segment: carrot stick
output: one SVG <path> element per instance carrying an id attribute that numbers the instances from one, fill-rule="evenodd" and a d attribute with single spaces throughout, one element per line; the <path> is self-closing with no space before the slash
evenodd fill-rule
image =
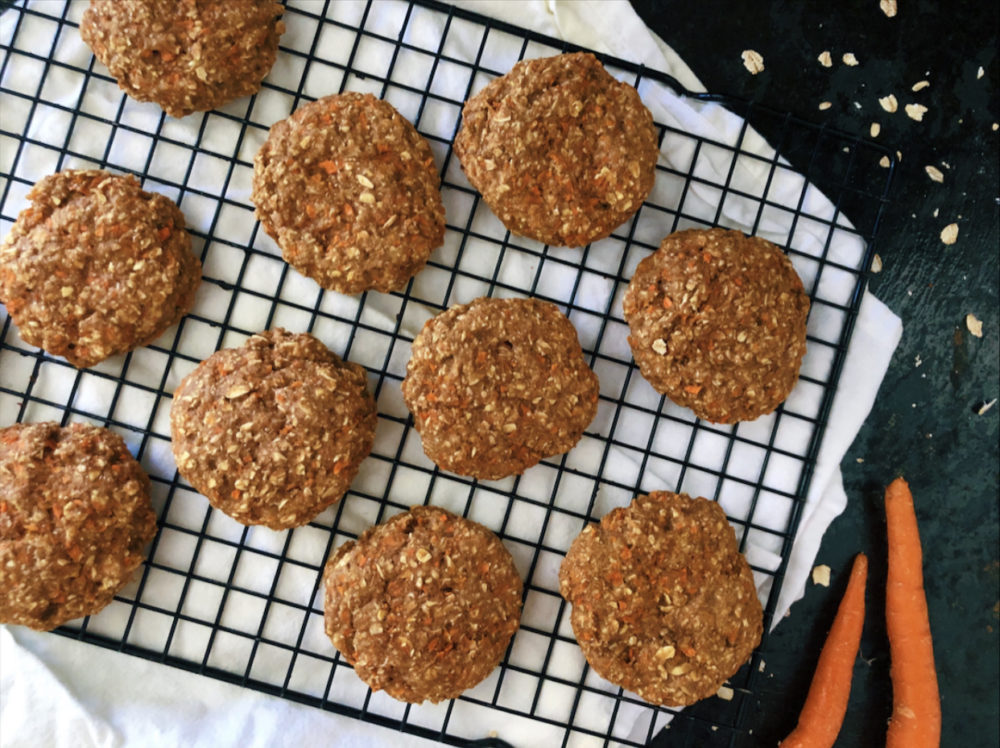
<path id="1" fill-rule="evenodd" d="M 897 478 L 887 488 L 885 498 L 888 535 L 888 557 L 886 603 L 886 618 L 891 660 L 890 674 L 893 686 L 893 712 L 889 724 L 886 743 L 887 748 L 913 748 L 936 747 L 940 745 L 941 712 L 928 612 L 923 582 L 921 548 L 912 495 L 905 479 Z"/>
<path id="2" fill-rule="evenodd" d="M 865 591 L 868 563 L 865 554 L 858 554 L 854 560 L 848 584 L 826 641 L 820 654 L 815 673 L 796 727 L 780 745 L 781 748 L 831 748 L 838 736 L 847 708 L 854 666 L 860 642 L 865 616 Z"/>

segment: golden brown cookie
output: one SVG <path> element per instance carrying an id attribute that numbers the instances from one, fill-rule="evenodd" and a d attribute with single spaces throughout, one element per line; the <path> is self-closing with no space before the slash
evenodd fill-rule
<path id="1" fill-rule="evenodd" d="M 480 298 L 467 305 L 455 306 L 429 320 L 414 340 L 402 391 L 428 457 L 444 469 L 464 475 L 493 480 L 520 473 L 546 458 L 572 449 L 596 414 L 599 389 L 598 379 L 585 362 L 575 328 L 553 303 L 532 299 L 502 299 Z"/>
<path id="2" fill-rule="evenodd" d="M 194 256 L 182 213 L 174 202 L 160 194 L 143 191 L 136 177 L 115 175 L 99 170 L 76 171 L 68 170 L 42 178 L 27 194 L 33 205 L 22 211 L 0 248 L 0 297 L 25 341 L 84 368 L 151 342 L 190 310 L 201 276 L 201 262 Z"/>
<path id="3" fill-rule="evenodd" d="M 374 400 L 368 389 L 363 367 L 343 361 L 310 334 L 293 334 L 278 328 L 250 337 L 241 348 L 218 350 L 187 376 L 175 391 L 171 412 L 172 447 L 178 470 L 212 505 L 242 523 L 280 529 L 304 525 L 344 495 L 372 447 L 377 418 Z"/>
<path id="4" fill-rule="evenodd" d="M 654 388 L 682 406 L 690 407 L 698 417 L 717 423 L 751 420 L 771 412 L 787 398 L 796 382 L 806 346 L 806 321 L 810 304 L 798 274 L 779 247 L 761 238 L 746 236 L 739 231 L 716 229 L 679 231 L 666 237 L 657 251 L 641 260 L 624 296 L 624 314 L 630 328 L 629 344 L 642 374 Z"/>
<path id="5" fill-rule="evenodd" d="M 511 556 L 498 537 L 482 525 L 434 507 L 418 506 L 364 532 L 357 541 L 344 543 L 331 557 L 324 570 L 326 634 L 371 690 L 383 690 L 396 699 L 413 703 L 451 699 L 483 680 L 501 660 L 520 620 L 522 584 Z"/>
<path id="6" fill-rule="evenodd" d="M 279 38 L 284 29 L 282 5 L 272 0 L 92 0 L 81 20 L 80 33 L 97 58 L 105 64 L 122 89 L 136 100 L 157 102 L 170 116 L 178 117 L 219 107 L 230 100 L 255 93 L 275 61 Z"/>
<path id="7" fill-rule="evenodd" d="M 267 140 L 255 157 L 252 199 L 263 228 L 277 242 L 287 263 L 325 288 L 352 295 L 367 290 L 391 291 L 401 289 L 426 263 L 432 251 L 443 243 L 445 225 L 440 183 L 429 144 L 392 105 L 367 94 L 345 93 L 310 102 L 272 126 Z"/>
<path id="8" fill-rule="evenodd" d="M 50 630 L 70 620 L 97 613 L 126 585 L 144 558 L 144 549 L 156 533 L 156 522 L 150 499 L 150 481 L 121 438 L 109 430 L 87 424 L 17 424 L 0 430 L 0 623 L 15 623 L 41 630 Z"/>
<path id="9" fill-rule="evenodd" d="M 672 706 L 688 705 L 712 695 L 745 663 L 762 636 L 762 610 L 749 566 L 738 549 L 734 533 L 718 503 L 671 492 L 655 492 L 635 498 L 628 507 L 615 509 L 596 524 L 589 524 L 572 544 L 560 568 L 560 593 L 572 605 L 571 626 L 588 662 L 600 676 L 635 693 L 650 703 Z"/>
<path id="10" fill-rule="evenodd" d="M 466 176 L 509 231 L 553 245 L 577 247 L 607 236 L 639 209 L 653 187 L 658 150 L 657 135 L 650 112 L 642 103 L 635 88 L 614 79 L 591 53 L 575 53 L 518 62 L 509 73 L 495 80 L 466 102 L 454 147 Z"/>

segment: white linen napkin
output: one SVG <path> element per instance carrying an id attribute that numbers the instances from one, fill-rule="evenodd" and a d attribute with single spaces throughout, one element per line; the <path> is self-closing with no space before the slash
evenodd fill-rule
<path id="1" fill-rule="evenodd" d="M 335 742 L 339 745 L 418 745 L 419 739 L 167 667 L 61 638 L 12 627 L 0 632 L 0 741 L 5 745 L 294 745 Z M 899 319 L 866 292 L 776 608 L 775 624 L 801 594 L 825 529 L 847 504 L 838 466 L 868 412 L 902 331 Z M 698 80 L 671 48 L 647 29 L 625 0 L 480 0 L 456 5 L 671 74 L 692 91 L 703 90 Z M 658 122 L 720 142 L 736 144 L 742 129 L 742 120 L 720 106 L 681 98 L 665 87 L 649 85 L 639 90 Z M 449 730 L 478 738 L 494 731 L 514 745 L 537 745 L 561 734 L 556 728 L 456 701 Z M 787 216 L 764 210 L 756 233 L 800 251 L 795 263 L 808 288 L 817 282 L 815 265 L 807 259 L 823 250 L 827 229 L 803 222 L 790 237 Z M 769 201 L 786 204 L 804 194 L 804 212 L 832 220 L 833 205 L 792 171 L 784 170 L 767 195 Z M 669 488 L 710 494 L 717 486 L 692 469 L 679 487 L 675 463 L 648 461 L 641 477 L 641 489 Z M 746 539 L 747 558 L 759 569 L 774 570 L 780 561 L 773 537 L 753 532 Z M 723 206 L 721 223 L 750 232 L 760 201 L 729 198 Z M 616 716 L 618 735 L 640 742 L 647 731 L 649 716 L 625 701 Z M 719 197 L 710 189 L 696 184 L 684 204 L 684 214 L 709 221 L 715 217 Z M 386 294 L 366 300 L 366 321 L 373 326 L 395 326 L 399 304 Z M 750 192 L 769 167 L 765 162 L 740 156 L 731 184 Z M 534 271 L 532 254 L 510 252 L 499 277 L 514 286 Z M 842 231 L 831 249 L 837 261 L 855 267 L 864 252 L 858 237 Z M 754 520 L 782 528 L 788 503 L 777 494 L 764 497 Z M 682 172 L 690 169 L 689 143 L 666 137 L 661 162 Z M 614 469 L 623 484 L 638 482 L 639 464 L 630 450 L 613 447 Z M 607 307 L 608 285 L 582 283 L 574 304 L 581 309 Z M 412 337 L 435 308 L 414 302 L 400 320 L 400 331 Z M 350 351 L 354 361 L 379 366 L 384 350 L 361 335 Z M 708 182 L 721 182 L 730 161 L 706 148 L 707 158 L 697 165 Z M 163 445 L 151 441 L 144 460 L 157 473 L 172 475 L 172 459 Z M 654 446 L 667 453 L 675 432 L 686 445 L 691 426 L 681 420 L 658 432 Z M 595 459 L 596 440 L 585 440 L 567 458 L 567 465 L 584 469 Z M 528 472 L 517 485 L 520 493 L 545 496 L 546 471 Z M 519 636 L 511 658 L 533 663 L 545 647 Z M 622 492 L 601 491 L 594 511 L 598 516 L 632 498 Z M 196 312 L 216 320 L 228 297 L 201 295 Z M 76 406 L 100 412 L 103 390 L 85 383 Z M 219 218 L 215 232 L 239 234 L 246 215 L 234 211 Z M 721 491 L 719 499 L 731 517 L 745 517 L 745 497 Z M 596 333 L 583 313 L 571 315 L 586 349 L 593 350 Z M 659 399 L 644 382 L 634 381 L 629 399 L 657 408 Z M 532 538 L 534 515 L 513 516 L 505 532 Z M 420 129 L 449 135 L 449 118 L 425 111 Z M 772 153 L 765 140 L 751 132 L 744 134 L 740 149 L 767 157 Z M 264 93 L 257 99 L 272 121 L 287 114 L 286 103 Z M 432 299 L 435 277 L 430 269 L 416 278 L 414 297 Z M 291 273 L 282 292 L 309 298 L 311 283 Z M 226 198 L 246 204 L 250 189 L 244 175 L 235 177 Z M 723 447 L 699 436 L 699 460 L 709 466 Z M 212 210 L 199 214 L 197 200 L 183 206 L 193 227 L 206 228 Z M 390 27 L 399 5 L 375 1 L 371 11 Z M 649 436 L 630 423 L 614 433 L 619 445 Z M 404 417 L 405 410 L 384 387 L 379 410 Z M 159 120 L 155 106 L 129 108 L 134 123 Z M 544 278 L 539 290 L 562 299 L 565 278 Z M 469 300 L 484 289 L 473 283 L 457 288 L 449 303 Z M 477 40 L 456 35 L 454 54 L 475 55 Z M 551 590 L 556 568 L 539 565 L 534 582 Z M 25 167 L 19 175 L 37 180 L 51 168 L 43 160 Z M 377 481 L 378 464 L 370 461 L 357 480 L 362 488 Z M 648 222 L 635 230 L 655 245 L 665 232 Z M 85 68 L 90 51 L 71 38 L 59 43 L 78 46 L 69 52 Z M 271 76 L 295 76 L 294 61 L 280 58 Z M 488 234 L 497 230 L 495 217 L 477 214 L 475 227 Z M 611 355 L 628 359 L 628 346 L 605 334 Z M 264 135 L 252 130 L 240 158 L 250 158 Z M 552 543 L 564 549 L 578 528 L 561 527 Z M 544 693 L 542 706 L 560 714 L 562 696 Z M 318 563 L 326 546 L 318 539 L 303 553 Z M 186 137 L 184 124 L 169 121 L 164 130 L 180 140 Z M 578 651 L 565 652 L 568 673 L 583 665 Z M 789 405 L 808 413 L 814 405 L 807 392 Z M 279 254 L 271 241 L 258 231 L 255 247 Z M 607 703 L 595 704 L 595 724 L 607 723 Z M 377 50 L 362 51 L 358 63 L 378 65 Z M 218 517 L 219 526 L 238 540 L 241 528 Z M 256 310 L 244 309 L 241 325 L 254 330 Z M 304 91 L 312 97 L 331 92 L 309 80 Z M 768 599 L 770 575 L 758 574 L 761 596 Z M 10 404 L 0 399 L 0 423 L 10 423 Z M 616 381 L 617 372 L 602 372 L 602 393 Z M 214 177 L 208 169 L 195 178 L 209 190 Z M 157 560 L 169 565 L 171 552 L 165 539 Z M 812 315 L 809 333 L 818 335 L 823 315 Z M 212 277 L 225 277 L 225 265 L 205 266 Z M 330 295 L 325 304 L 345 304 L 345 316 L 357 308 Z M 323 327 L 316 332 L 329 341 L 341 333 Z M 419 489 L 410 497 L 393 497 L 403 503 L 423 500 Z M 404 457 L 415 463 L 424 459 L 418 447 Z M 520 50 L 490 49 L 500 60 Z M 453 160 L 447 178 L 464 180 Z M 838 288 L 819 288 L 825 298 L 836 298 Z M 172 388 L 186 371 L 174 371 L 167 383 Z M 361 509 L 355 520 L 359 531 L 368 525 Z M 294 27 L 281 44 L 296 46 Z M 528 562 L 512 548 L 523 574 Z M 778 489 L 795 480 L 773 477 Z M 59 387 L 42 381 L 35 393 Z M 741 426 L 752 442 L 755 425 Z M 538 611 L 529 597 L 526 617 Z M 601 413 L 592 431 L 606 427 Z M 129 373 L 141 375 L 144 358 Z M 591 672 L 587 684 L 603 687 Z M 279 265 L 253 276 L 264 279 Z M 392 102 L 406 114 L 407 101 Z M 392 371 L 399 374 L 406 356 Z M 447 495 L 435 500 L 447 507 Z M 223 345 L 239 344 L 228 336 Z"/>

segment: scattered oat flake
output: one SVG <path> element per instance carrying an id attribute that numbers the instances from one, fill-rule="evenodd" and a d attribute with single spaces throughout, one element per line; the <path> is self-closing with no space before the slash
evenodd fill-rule
<path id="1" fill-rule="evenodd" d="M 884 168 L 889 168 L 891 162 L 888 156 L 882 156 L 879 162 L 879 165 Z"/>
<path id="2" fill-rule="evenodd" d="M 817 58 L 821 65 L 828 68 L 833 64 L 831 55 L 829 51 L 823 51 Z"/>
<path id="3" fill-rule="evenodd" d="M 750 49 L 742 51 L 741 56 L 745 67 L 751 74 L 755 75 L 761 72 L 765 69 L 762 55 L 756 51 Z"/>
<path id="4" fill-rule="evenodd" d="M 916 121 L 922 121 L 924 114 L 928 111 L 927 107 L 920 104 L 908 104 L 904 107 L 907 116 Z"/>
<path id="5" fill-rule="evenodd" d="M 932 214 L 934 218 L 937 218 L 939 214 L 940 210 L 939 208 L 935 208 L 935 209 Z"/>
<path id="6" fill-rule="evenodd" d="M 885 15 L 890 18 L 894 17 L 897 13 L 897 0 L 880 0 L 879 5 L 880 8 Z"/>
<path id="7" fill-rule="evenodd" d="M 994 131 L 998 131 L 996 130 L 1000 129 L 1000 123 L 998 123 L 994 122 L 992 125 L 992 130 Z"/>
<path id="8" fill-rule="evenodd" d="M 977 411 L 977 415 L 983 415 L 994 406 L 997 402 L 997 398 L 994 398 L 992 401 L 985 402 L 981 405 Z"/>
<path id="9" fill-rule="evenodd" d="M 858 457 L 860 458 L 856 458 L 856 462 L 860 464 L 863 463 L 864 463 L 864 458 Z"/>
<path id="10" fill-rule="evenodd" d="M 831 108 L 832 107 L 832 103 L 828 101 L 825 101 L 820 103 L 818 107 L 820 111 L 821 110 L 826 110 Z"/>
<path id="11" fill-rule="evenodd" d="M 881 125 L 877 122 L 873 122 L 870 127 L 870 136 L 874 138 L 879 136 L 881 129 Z"/>
<path id="12" fill-rule="evenodd" d="M 878 99 L 880 105 L 886 112 L 893 113 L 897 111 L 898 107 L 898 103 L 895 96 L 891 94 L 889 95 Z"/>
<path id="13" fill-rule="evenodd" d="M 919 91 L 930 86 L 930 82 L 926 80 L 921 80 L 912 86 L 911 90 L 914 92 L 918 92 Z"/>
<path id="14" fill-rule="evenodd" d="M 921 366 L 923 362 L 923 361 L 919 354 L 917 354 L 914 360 L 914 364 L 915 368 L 917 368 Z"/>
<path id="15" fill-rule="evenodd" d="M 941 241 L 945 244 L 948 245 L 954 244 L 957 240 L 959 228 L 957 223 L 951 223 L 942 229 L 940 236 Z"/>
<path id="16" fill-rule="evenodd" d="M 977 318 L 974 314 L 970 313 L 966 317 L 966 326 L 970 333 L 977 338 L 981 338 L 983 335 L 982 329 L 983 325 L 982 321 Z"/>
<path id="17" fill-rule="evenodd" d="M 761 660 L 758 667 L 759 672 L 763 672 L 765 671 L 765 667 L 766 665 L 765 660 L 761 659 Z"/>
<path id="18" fill-rule="evenodd" d="M 846 53 L 842 56 L 842 60 L 845 65 L 852 66 L 858 66 L 859 62 L 854 54 L 849 52 L 850 53 Z"/>
<path id="19" fill-rule="evenodd" d="M 830 578 L 831 570 L 829 566 L 824 564 L 815 566 L 812 570 L 812 580 L 814 584 L 826 587 L 828 587 L 830 583 Z"/>
<path id="20" fill-rule="evenodd" d="M 871 265 L 871 273 L 880 273 L 883 268 L 883 263 L 880 255 L 876 253 L 873 258 Z"/>
<path id="21" fill-rule="evenodd" d="M 932 165 L 925 166 L 925 171 L 930 179 L 935 182 L 939 183 L 943 183 L 944 177 L 943 172 L 934 166 Z"/>
<path id="22" fill-rule="evenodd" d="M 723 685 L 719 689 L 716 695 L 721 699 L 727 701 L 731 701 L 734 695 L 734 691 L 731 687 Z"/>
<path id="23" fill-rule="evenodd" d="M 978 69 L 977 74 L 976 76 L 977 80 L 982 78 L 983 77 L 985 73 L 984 69 L 981 65 Z"/>

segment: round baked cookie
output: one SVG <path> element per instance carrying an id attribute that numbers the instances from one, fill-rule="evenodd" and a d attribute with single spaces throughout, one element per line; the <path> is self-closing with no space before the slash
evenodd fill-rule
<path id="1" fill-rule="evenodd" d="M 432 251 L 444 242 L 445 218 L 439 179 L 429 144 L 393 106 L 368 94 L 343 93 L 308 103 L 271 127 L 268 138 L 255 157 L 252 198 L 262 227 L 278 244 L 287 263 L 325 288 L 349 294 L 371 290 L 388 291 L 401 289 L 425 265 Z"/>
<path id="2" fill-rule="evenodd" d="M 144 558 L 144 548 L 156 534 L 156 521 L 150 498 L 150 480 L 117 434 L 98 426 L 76 423 L 64 427 L 48 422 L 13 425 L 0 430 L 0 622 L 24 625 L 39 630 L 50 630 L 71 620 L 100 612 L 127 583 Z"/>
<path id="3" fill-rule="evenodd" d="M 324 570 L 326 634 L 358 675 L 373 691 L 382 690 L 394 698 L 411 703 L 434 702 L 455 698 L 487 677 L 502 658 L 520 620 L 522 583 L 510 554 L 496 535 L 480 524 L 430 506 L 418 506 L 366 531 L 355 541 L 345 543 L 331 557 Z"/>
<path id="4" fill-rule="evenodd" d="M 175 203 L 163 195 L 143 191 L 136 177 L 115 175 L 99 170 L 65 171 L 46 176 L 27 193 L 32 205 L 21 212 L 0 248 L 0 297 L 25 340 L 84 369 L 112 356 L 148 344 L 190 310 L 201 276 L 201 264 L 193 254 L 183 215 Z"/>
<path id="5" fill-rule="evenodd" d="M 509 73 L 493 81 L 464 104 L 461 128 L 453 144 L 466 176 L 509 231 L 552 245 L 577 247 L 607 236 L 639 209 L 653 187 L 659 145 L 651 114 L 642 103 L 636 89 L 611 77 L 592 53 L 575 53 L 518 62 Z"/>
<path id="6" fill-rule="evenodd" d="M 271 0 L 92 0 L 81 20 L 80 34 L 97 58 L 108 68 L 122 90 L 136 100 L 156 102 L 171 116 L 180 118 L 193 112 L 213 109 L 231 100 L 255 93 L 275 61 L 279 38 L 286 28 L 280 18 L 283 6 Z"/>
<path id="7" fill-rule="evenodd" d="M 749 565 L 738 549 L 734 532 L 717 502 L 669 492 L 655 492 L 635 498 L 628 507 L 615 509 L 596 524 L 589 524 L 572 544 L 560 568 L 560 594 L 572 605 L 571 626 L 588 662 L 599 675 L 657 705 L 684 706 L 712 695 L 745 663 L 762 636 L 762 611 Z"/>
<path id="8" fill-rule="evenodd" d="M 795 384 L 806 347 L 806 320 L 810 304 L 800 279 L 788 258 L 777 246 L 765 240 L 735 231 L 715 228 L 707 230 L 685 230 L 666 236 L 658 250 L 640 262 L 624 296 L 624 314 L 630 328 L 629 344 L 643 377 L 658 391 L 680 405 L 691 408 L 699 418 L 718 423 L 752 420 L 773 411 L 789 394 Z"/>
<path id="9" fill-rule="evenodd" d="M 295 334 L 276 328 L 250 337 L 241 348 L 218 350 L 186 376 L 175 391 L 171 411 L 172 448 L 179 473 L 215 507 L 245 525 L 263 525 L 277 530 L 303 525 L 344 495 L 373 444 L 377 417 L 374 399 L 368 390 L 365 370 L 359 365 L 343 361 L 309 333 Z"/>
<path id="10" fill-rule="evenodd" d="M 534 299 L 503 299 L 479 298 L 466 305 L 455 306 L 429 320 L 414 340 L 401 390 L 428 457 L 442 468 L 465 476 L 494 480 L 523 472 L 543 459 L 572 449 L 596 414 L 599 389 L 598 379 L 584 360 L 575 328 L 554 304 Z"/>

